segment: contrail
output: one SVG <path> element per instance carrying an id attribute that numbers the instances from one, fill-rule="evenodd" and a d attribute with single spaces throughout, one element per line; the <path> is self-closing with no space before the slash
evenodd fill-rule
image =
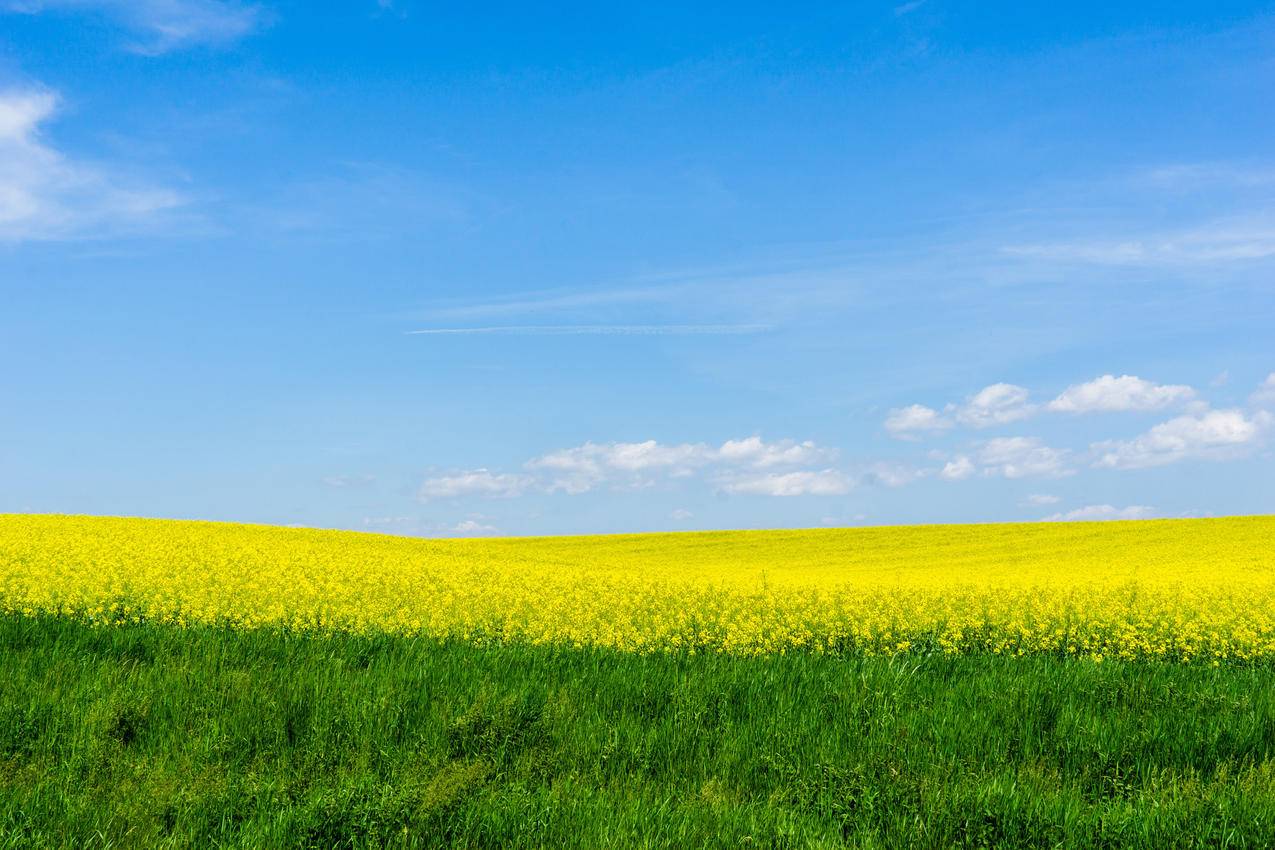
<path id="1" fill-rule="evenodd" d="M 528 325 L 434 328 L 406 331 L 410 335 L 469 335 L 478 334 L 501 335 L 723 335 L 734 335 L 758 333 L 770 330 L 770 326 L 762 324 L 725 324 L 721 325 Z"/>

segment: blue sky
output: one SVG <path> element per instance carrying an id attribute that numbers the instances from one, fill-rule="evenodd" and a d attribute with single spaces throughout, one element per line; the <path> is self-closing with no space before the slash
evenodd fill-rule
<path id="1" fill-rule="evenodd" d="M 418 2 L 234 3 L 211 0 L 0 0 L 0 509 L 223 519 L 432 535 L 508 534 L 1275 513 L 1275 5 L 1268 3 L 1091 3 L 623 4 L 442 6 Z"/>

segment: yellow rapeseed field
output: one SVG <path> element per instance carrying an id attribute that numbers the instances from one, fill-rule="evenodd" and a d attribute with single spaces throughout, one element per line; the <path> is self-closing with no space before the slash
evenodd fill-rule
<path id="1" fill-rule="evenodd" d="M 473 540 L 429 540 L 345 532 L 183 521 L 41 515 L 0 515 L 0 609 L 21 613 L 57 612 L 108 623 L 119 619 L 415 634 L 484 642 L 516 641 L 609 647 L 631 651 L 688 650 L 755 654 L 788 651 L 1066 653 L 1096 658 L 1251 659 L 1275 657 L 1275 517 L 1088 523 L 964 525 Z"/>

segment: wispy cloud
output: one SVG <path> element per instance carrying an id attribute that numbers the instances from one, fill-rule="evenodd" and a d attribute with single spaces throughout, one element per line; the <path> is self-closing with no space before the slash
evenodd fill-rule
<path id="1" fill-rule="evenodd" d="M 1218 161 L 1212 162 L 1178 163 L 1160 165 L 1148 168 L 1135 175 L 1133 184 L 1159 189 L 1178 191 L 1224 188 L 1259 188 L 1275 185 L 1275 169 L 1266 164 Z"/>
<path id="2" fill-rule="evenodd" d="M 130 51 L 146 55 L 157 55 L 195 45 L 223 45 L 235 42 L 262 26 L 267 18 L 260 6 L 225 0 L 8 0 L 0 8 L 8 12 L 33 14 L 45 11 L 96 13 L 109 17 L 142 38 L 125 44 Z"/>
<path id="3" fill-rule="evenodd" d="M 320 480 L 325 486 L 335 489 L 348 489 L 367 488 L 376 483 L 376 478 L 368 474 L 342 474 L 327 476 Z"/>
<path id="4" fill-rule="evenodd" d="M 742 326 L 763 330 L 783 327 L 821 312 L 843 309 L 853 303 L 865 304 L 872 269 L 848 261 L 845 246 L 826 246 L 822 249 L 791 259 L 781 250 L 762 251 L 747 261 L 719 266 L 686 268 L 658 274 L 646 274 L 615 281 L 601 281 L 579 289 L 558 288 L 516 292 L 486 297 L 433 300 L 410 314 L 412 319 L 426 325 L 441 327 L 608 326 L 616 324 L 650 326 Z M 884 285 L 893 298 L 899 290 Z"/>
<path id="5" fill-rule="evenodd" d="M 73 159 L 46 142 L 40 130 L 56 113 L 59 101 L 55 92 L 39 89 L 0 91 L 0 241 L 17 241 L 83 238 L 125 234 L 155 220 L 161 214 L 181 205 L 184 199 L 171 190 L 134 184 L 98 166 Z"/>
<path id="6" fill-rule="evenodd" d="M 1003 361 L 1008 357 L 1104 337 L 1125 328 L 1124 309 L 1141 309 L 1146 328 L 1151 319 L 1207 302 L 1219 267 L 1241 278 L 1235 285 L 1241 292 L 1261 286 L 1244 258 L 1264 263 L 1275 257 L 1275 213 L 1266 199 L 1237 194 L 1219 183 L 1207 202 L 1175 211 L 1177 224 L 1164 225 L 1164 191 L 1150 185 L 1144 171 L 1133 171 L 1064 188 L 1056 203 L 1040 206 L 1037 191 L 977 217 L 937 218 L 888 239 L 761 247 L 738 262 L 597 280 L 577 288 L 538 289 L 444 299 L 417 305 L 409 315 L 421 328 L 470 332 L 469 326 L 526 329 L 476 332 L 536 333 L 535 328 L 738 324 L 769 326 L 781 343 L 809 327 L 825 328 L 836 321 L 856 331 L 846 341 L 865 350 L 876 346 L 888 328 L 901 335 L 889 318 L 904 313 L 915 319 L 902 334 L 923 337 L 926 345 L 961 349 L 963 369 Z M 1223 165 L 1199 169 L 1199 180 L 1262 180 L 1260 163 L 1227 173 Z M 1172 269 L 1176 279 L 1166 285 L 1130 275 L 1129 268 Z M 1203 219 L 1200 209 L 1236 209 L 1234 218 Z M 911 372 L 914 368 L 906 360 L 881 365 L 885 373 Z M 1185 165 L 1177 179 L 1167 170 L 1156 180 L 1188 179 Z M 1089 266 L 1084 277 L 1074 274 L 1077 264 Z M 951 363 L 931 368 L 953 370 Z"/>
<path id="7" fill-rule="evenodd" d="M 592 309 L 637 304 L 666 302 L 677 297 L 683 287 L 666 281 L 655 285 L 617 286 L 579 291 L 548 290 L 523 292 L 503 297 L 493 297 L 470 301 L 448 301 L 432 304 L 421 317 L 430 321 L 475 321 L 513 316 L 524 317 L 549 314 L 554 315 L 571 314 Z"/>
<path id="8" fill-rule="evenodd" d="M 548 336 L 598 335 L 635 336 L 718 335 L 737 335 L 761 333 L 770 330 L 770 326 L 762 324 L 682 325 L 521 325 L 474 327 L 431 328 L 408 331 L 407 335 L 515 335 Z"/>
<path id="9" fill-rule="evenodd" d="M 1067 264 L 1142 267 L 1191 266 L 1257 260 L 1275 257 L 1275 222 L 1265 216 L 1246 220 L 1216 222 L 1189 229 L 1131 235 L 1113 238 L 1098 237 L 1056 242 L 1043 242 L 1004 246 L 1001 251 L 1008 256 Z"/>
<path id="10" fill-rule="evenodd" d="M 292 237 L 322 240 L 324 244 L 390 239 L 426 228 L 441 233 L 471 226 L 486 208 L 487 201 L 479 194 L 457 183 L 417 169 L 376 161 L 347 160 L 329 163 L 320 175 L 301 176 L 271 189 L 267 196 L 238 210 L 244 228 Z M 463 321 L 430 316 L 419 321 L 441 324 Z"/>

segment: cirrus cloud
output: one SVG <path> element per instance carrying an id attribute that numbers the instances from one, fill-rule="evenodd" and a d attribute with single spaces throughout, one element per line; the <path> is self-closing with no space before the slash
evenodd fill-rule
<path id="1" fill-rule="evenodd" d="M 10 0 L 0 3 L 0 10 L 13 13 L 36 14 L 45 11 L 81 12 L 104 15 L 143 38 L 125 45 L 131 52 L 152 56 L 195 45 L 225 45 L 235 42 L 262 26 L 267 17 L 260 6 L 225 0 Z"/>
<path id="2" fill-rule="evenodd" d="M 88 238 L 129 233 L 182 203 L 182 198 L 169 190 L 132 184 L 98 167 L 71 158 L 48 143 L 40 129 L 54 117 L 60 101 L 56 93 L 41 89 L 0 91 L 0 242 Z"/>

